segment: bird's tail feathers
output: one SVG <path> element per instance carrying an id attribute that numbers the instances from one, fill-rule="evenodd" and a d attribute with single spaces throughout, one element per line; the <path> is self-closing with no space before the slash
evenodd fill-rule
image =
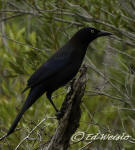
<path id="1" fill-rule="evenodd" d="M 0 140 L 2 140 L 6 137 L 10 135 L 10 134 L 14 132 L 14 130 L 16 127 L 18 123 L 27 109 L 34 103 L 34 99 L 32 102 L 31 98 L 32 100 L 32 94 L 31 91 L 27 98 L 21 110 L 17 116 L 13 123 L 8 131 L 8 133 L 2 137 L 1 136 Z"/>
<path id="2" fill-rule="evenodd" d="M 32 88 L 23 106 L 21 110 L 14 121 L 9 130 L 7 134 L 0 138 L 0 141 L 4 139 L 4 138 L 8 136 L 12 133 L 14 132 L 14 130 L 16 127 L 18 123 L 27 109 L 41 96 L 44 92 L 43 88 L 37 87 L 33 89 Z"/>
<path id="3" fill-rule="evenodd" d="M 5 134 L 2 138 L 1 136 L 0 141 L 7 137 L 8 136 L 13 132 L 16 127 L 22 116 L 26 110 L 25 109 L 26 106 L 24 105 L 22 109 L 17 116 L 10 128 L 7 134 Z"/>
<path id="4" fill-rule="evenodd" d="M 17 116 L 10 128 L 6 136 L 6 137 L 12 133 L 14 132 L 14 130 L 16 127 L 18 123 L 22 117 L 25 111 L 29 108 L 26 102 L 25 103 L 23 107 Z"/>

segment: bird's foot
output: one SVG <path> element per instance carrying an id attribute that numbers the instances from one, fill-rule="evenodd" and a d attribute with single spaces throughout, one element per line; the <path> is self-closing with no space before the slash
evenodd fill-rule
<path id="1" fill-rule="evenodd" d="M 57 119 L 60 120 L 64 115 L 64 113 L 60 111 L 57 111 L 56 114 Z"/>

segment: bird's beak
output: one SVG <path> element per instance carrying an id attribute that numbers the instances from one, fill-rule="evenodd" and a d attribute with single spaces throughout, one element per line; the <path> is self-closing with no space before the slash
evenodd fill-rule
<path id="1" fill-rule="evenodd" d="M 100 36 L 108 36 L 112 35 L 112 33 L 104 31 L 100 31 L 98 34 L 98 38 Z"/>

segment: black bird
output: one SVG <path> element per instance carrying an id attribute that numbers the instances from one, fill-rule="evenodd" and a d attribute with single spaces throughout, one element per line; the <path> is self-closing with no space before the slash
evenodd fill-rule
<path id="1" fill-rule="evenodd" d="M 111 35 L 111 33 L 97 30 L 97 29 L 89 27 L 85 27 L 77 32 L 66 44 L 55 53 L 52 57 L 48 59 L 48 61 L 35 71 L 29 79 L 25 91 L 30 88 L 30 91 L 26 100 L 21 110 L 14 121 L 6 135 L 3 136 L 0 140 L 2 140 L 13 132 L 21 118 L 25 111 L 45 92 L 46 92 L 47 97 L 53 106 L 57 113 L 59 112 L 55 105 L 54 104 L 51 98 L 52 93 L 56 90 L 62 86 L 63 86 L 74 77 L 77 73 L 81 65 L 86 52 L 88 46 L 90 42 L 91 42 L 95 39 L 101 36 L 106 36 Z"/>

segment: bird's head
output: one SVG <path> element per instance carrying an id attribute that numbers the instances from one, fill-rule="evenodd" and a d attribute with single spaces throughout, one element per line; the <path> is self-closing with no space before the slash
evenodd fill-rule
<path id="1" fill-rule="evenodd" d="M 104 36 L 108 36 L 113 34 L 105 31 L 101 31 L 91 27 L 86 27 L 84 28 L 83 28 L 76 33 L 73 37 L 72 39 L 78 42 L 79 43 L 84 44 L 82 45 L 87 44 L 88 44 L 92 41 L 99 37 Z"/>

